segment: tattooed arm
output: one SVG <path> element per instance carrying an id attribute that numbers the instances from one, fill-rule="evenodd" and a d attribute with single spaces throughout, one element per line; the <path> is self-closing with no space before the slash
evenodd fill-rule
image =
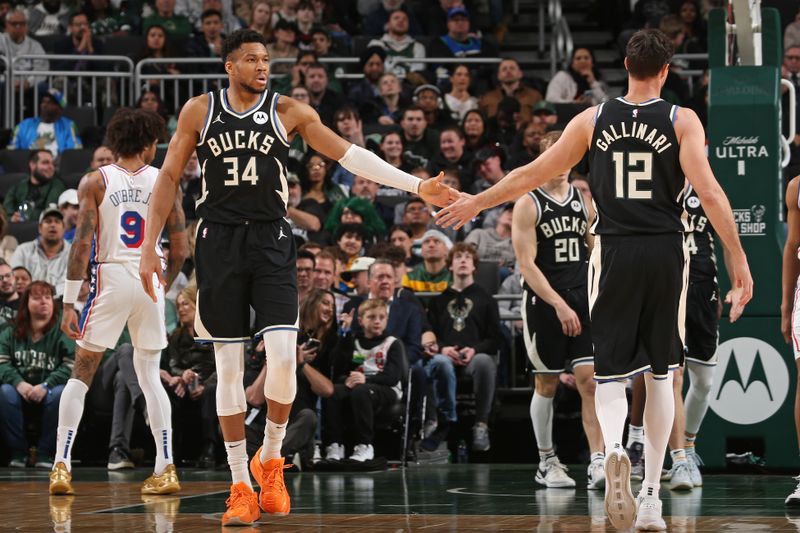
<path id="1" fill-rule="evenodd" d="M 105 191 L 105 184 L 99 171 L 94 171 L 86 175 L 81 181 L 78 188 L 79 210 L 76 231 L 68 259 L 67 280 L 83 280 L 85 277 L 93 240 L 96 231 L 98 218 L 98 207 Z M 61 326 L 62 331 L 71 339 L 78 339 L 80 335 L 76 313 L 72 304 L 65 303 Z"/>
<path id="2" fill-rule="evenodd" d="M 170 243 L 166 279 L 166 283 L 165 292 L 168 292 L 172 284 L 179 273 L 187 256 L 188 245 L 187 240 L 185 218 L 181 203 L 182 199 L 179 193 L 175 199 L 173 208 L 168 217 L 166 225 Z"/>

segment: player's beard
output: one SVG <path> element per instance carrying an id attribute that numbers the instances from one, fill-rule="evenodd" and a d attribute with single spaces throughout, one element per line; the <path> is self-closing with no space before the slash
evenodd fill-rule
<path id="1" fill-rule="evenodd" d="M 267 90 L 266 87 L 263 89 L 258 89 L 251 86 L 243 82 L 240 82 L 240 87 L 247 92 L 251 93 L 252 94 L 262 94 Z"/>

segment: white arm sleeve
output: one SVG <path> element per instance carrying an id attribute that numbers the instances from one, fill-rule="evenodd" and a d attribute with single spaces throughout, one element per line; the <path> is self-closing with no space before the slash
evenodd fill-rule
<path id="1" fill-rule="evenodd" d="M 342 167 L 354 174 L 367 178 L 380 184 L 403 190 L 411 193 L 418 194 L 420 184 L 422 180 L 398 169 L 389 164 L 370 151 L 353 144 L 339 161 Z"/>

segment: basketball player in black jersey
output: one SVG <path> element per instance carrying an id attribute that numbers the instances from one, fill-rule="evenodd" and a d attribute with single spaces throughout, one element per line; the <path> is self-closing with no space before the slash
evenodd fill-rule
<path id="1" fill-rule="evenodd" d="M 269 60 L 264 36 L 250 30 L 239 30 L 225 39 L 221 54 L 229 81 L 229 88 L 194 97 L 184 104 L 150 203 L 140 268 L 144 290 L 154 298 L 152 273 L 161 274 L 154 247 L 179 187 L 181 173 L 192 151 L 198 150 L 203 194 L 197 202 L 196 268 L 199 293 L 195 328 L 200 341 L 214 342 L 218 381 L 217 408 L 233 480 L 222 525 L 251 524 L 260 517 L 259 507 L 270 514 L 283 515 L 290 512 L 290 499 L 283 480 L 283 460 L 280 451 L 296 387 L 296 342 L 298 317 L 294 239 L 285 217 L 288 196 L 287 167 L 289 143 L 299 133 L 313 149 L 338 162 L 353 174 L 420 195 L 424 200 L 443 207 L 457 198 L 455 191 L 441 184 L 442 175 L 425 182 L 392 167 L 373 154 L 348 142 L 329 130 L 310 106 L 268 90 Z M 260 498 L 253 492 L 248 472 L 244 430 L 243 343 L 251 340 L 250 308 L 254 308 L 256 335 L 263 337 L 268 355 L 265 391 L 269 408 L 264 444 L 250 463 L 250 469 L 261 488 Z"/>
<path id="2" fill-rule="evenodd" d="M 732 305 L 729 318 L 736 321 L 752 296 L 752 279 L 727 198 L 714 177 L 705 154 L 705 133 L 694 111 L 666 103 L 658 97 L 668 74 L 674 46 L 661 31 L 646 29 L 635 33 L 627 45 L 625 64 L 629 74 L 627 95 L 587 109 L 570 121 L 558 142 L 530 164 L 512 171 L 496 185 L 476 196 L 462 194 L 460 199 L 437 214 L 440 225 L 461 227 L 484 209 L 515 199 L 575 166 L 588 151 L 590 155 L 590 186 L 598 216 L 591 229 L 596 236 L 589 267 L 590 317 L 595 356 L 596 408 L 605 443 L 606 511 L 614 527 L 665 530 L 658 493 L 662 465 L 674 413 L 671 370 L 681 361 L 688 260 L 682 237 L 686 229 L 682 197 L 686 176 L 697 193 L 709 219 L 730 255 L 729 273 L 733 288 L 726 298 Z M 630 490 L 630 462 L 621 443 L 627 410 L 624 380 L 644 371 L 647 393 L 644 418 L 645 434 L 645 476 L 639 498 L 635 501 Z"/>
<path id="3" fill-rule="evenodd" d="M 525 282 L 521 307 L 523 316 L 524 340 L 534 376 L 534 392 L 530 407 L 530 413 L 541 460 L 534 480 L 549 488 L 574 487 L 575 483 L 554 453 L 552 435 L 553 401 L 559 381 L 559 374 L 568 370 L 573 371 L 582 401 L 582 420 L 592 456 L 588 471 L 588 489 L 604 488 L 603 456 L 603 438 L 595 415 L 593 371 L 593 351 L 590 331 L 587 286 L 587 252 L 593 242 L 588 223 L 594 218 L 593 208 L 585 205 L 582 193 L 568 183 L 566 173 L 554 178 L 542 186 L 517 200 L 514 210 L 512 238 L 519 267 Z M 540 145 L 541 152 L 552 146 L 562 134 L 559 130 L 544 135 Z"/>

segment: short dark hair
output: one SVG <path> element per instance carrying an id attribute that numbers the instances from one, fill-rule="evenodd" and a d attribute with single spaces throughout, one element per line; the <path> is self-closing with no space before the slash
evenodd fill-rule
<path id="1" fill-rule="evenodd" d="M 413 238 L 413 233 L 411 229 L 407 225 L 403 224 L 395 224 L 388 231 L 387 235 L 390 239 L 393 232 L 400 231 L 406 234 L 409 238 Z"/>
<path id="2" fill-rule="evenodd" d="M 214 9 L 206 9 L 201 13 L 200 18 L 200 19 L 202 23 L 205 19 L 210 17 L 215 16 L 219 17 L 220 21 L 223 19 L 222 13 L 218 10 Z"/>
<path id="3" fill-rule="evenodd" d="M 227 36 L 223 42 L 222 48 L 220 56 L 224 62 L 228 60 L 229 55 L 240 48 L 242 44 L 249 43 L 261 43 L 266 49 L 267 45 L 267 39 L 260 33 L 250 29 L 240 29 Z"/>
<path id="4" fill-rule="evenodd" d="M 348 118 L 353 118 L 357 121 L 361 121 L 360 114 L 358 110 L 354 105 L 349 103 L 345 103 L 336 110 L 334 114 L 334 123 L 341 119 Z"/>
<path id="5" fill-rule="evenodd" d="M 313 265 L 316 266 L 316 256 L 312 253 L 306 249 L 301 249 L 297 251 L 296 260 L 305 259 L 311 260 Z"/>
<path id="6" fill-rule="evenodd" d="M 327 76 L 327 71 L 324 65 L 318 61 L 315 61 L 315 62 L 311 64 L 306 67 L 306 71 L 313 69 L 319 69 L 324 70 Z"/>
<path id="7" fill-rule="evenodd" d="M 165 123 L 162 117 L 155 113 L 141 109 L 121 108 L 113 116 L 107 127 L 107 139 L 109 148 L 114 152 L 117 157 L 126 157 L 140 153 L 159 139 L 165 137 Z"/>
<path id="8" fill-rule="evenodd" d="M 349 233 L 358 235 L 362 241 L 362 243 L 367 241 L 368 237 L 368 233 L 366 229 L 363 224 L 353 223 L 346 223 L 340 225 L 336 232 L 335 237 L 335 241 L 338 242 L 344 235 Z"/>
<path id="9" fill-rule="evenodd" d="M 404 207 L 403 212 L 405 213 L 408 209 L 409 206 L 414 203 L 420 203 L 424 205 L 425 206 L 427 206 L 426 202 L 421 198 L 419 197 L 413 197 L 407 201 L 405 206 Z"/>
<path id="10" fill-rule="evenodd" d="M 416 112 L 418 111 L 423 113 L 424 115 L 424 110 L 418 106 L 418 105 L 414 104 L 409 106 L 402 110 L 400 118 L 400 120 L 404 120 L 408 112 Z"/>
<path id="11" fill-rule="evenodd" d="M 68 24 L 72 24 L 75 18 L 82 15 L 86 17 L 88 22 L 89 18 L 89 17 L 87 13 L 83 10 L 79 10 L 71 13 L 68 18 Z"/>
<path id="12" fill-rule="evenodd" d="M 643 29 L 633 34 L 626 47 L 626 55 L 628 72 L 634 79 L 641 80 L 655 76 L 671 60 L 674 50 L 671 40 L 661 31 L 657 29 Z"/>
<path id="13" fill-rule="evenodd" d="M 463 140 L 465 139 L 465 134 L 462 128 L 455 124 L 450 124 L 441 129 L 440 135 L 448 131 L 451 131 L 457 134 L 458 137 Z"/>
<path id="14" fill-rule="evenodd" d="M 45 152 L 52 156 L 54 154 L 46 149 L 40 148 L 38 149 L 34 149 L 30 151 L 28 159 L 28 163 L 37 163 L 39 159 L 39 154 Z"/>

